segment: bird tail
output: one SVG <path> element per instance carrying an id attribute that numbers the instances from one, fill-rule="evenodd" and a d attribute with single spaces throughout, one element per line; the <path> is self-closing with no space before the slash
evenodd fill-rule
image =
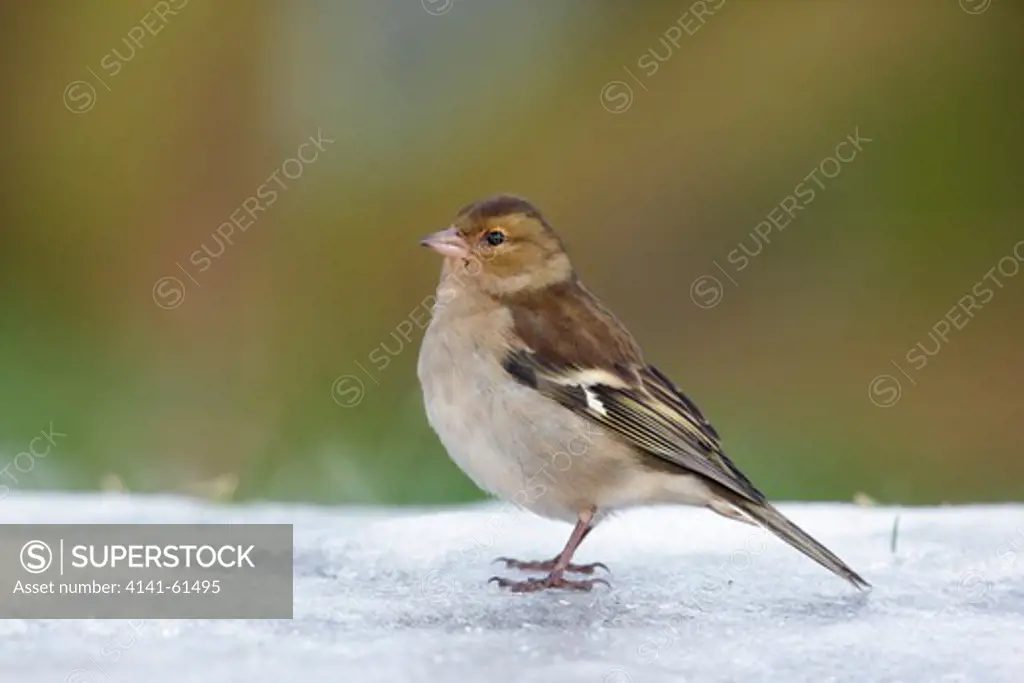
<path id="1" fill-rule="evenodd" d="M 734 500 L 733 503 L 747 515 L 791 546 L 833 573 L 847 581 L 860 590 L 870 589 L 871 585 L 833 553 L 791 521 L 769 503 L 758 503 Z"/>

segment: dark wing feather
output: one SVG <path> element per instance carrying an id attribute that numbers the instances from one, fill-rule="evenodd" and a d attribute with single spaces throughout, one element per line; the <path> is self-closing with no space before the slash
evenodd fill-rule
<path id="1" fill-rule="evenodd" d="M 585 418 L 590 419 L 664 465 L 699 475 L 754 503 L 764 502 L 764 497 L 723 453 L 718 434 L 695 405 L 658 370 L 645 364 L 636 343 L 622 325 L 579 284 L 556 292 L 548 291 L 542 299 L 516 301 L 511 305 L 517 336 L 527 348 L 510 349 L 504 368 L 516 379 Z M 545 320 L 555 322 L 555 334 L 543 324 Z"/>
<path id="2" fill-rule="evenodd" d="M 710 460 L 721 471 L 728 474 L 740 487 L 749 499 L 759 502 L 764 502 L 764 496 L 732 462 L 723 451 L 718 433 L 693 402 L 688 398 L 663 374 L 653 366 L 648 366 L 642 373 L 644 388 L 659 405 L 669 407 L 674 418 L 683 418 L 678 423 L 683 425 L 685 430 L 692 434 L 695 445 L 701 456 Z"/>

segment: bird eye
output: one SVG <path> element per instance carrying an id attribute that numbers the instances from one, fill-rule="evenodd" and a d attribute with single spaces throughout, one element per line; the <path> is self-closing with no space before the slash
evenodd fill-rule
<path id="1" fill-rule="evenodd" d="M 506 236 L 503 232 L 496 230 L 487 233 L 485 237 L 488 244 L 495 247 L 502 245 L 506 240 Z"/>

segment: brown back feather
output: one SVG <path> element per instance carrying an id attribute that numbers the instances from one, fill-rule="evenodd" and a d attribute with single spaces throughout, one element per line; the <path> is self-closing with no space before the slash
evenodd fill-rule
<path id="1" fill-rule="evenodd" d="M 527 292 L 506 301 L 512 314 L 515 333 L 535 355 L 542 364 L 557 367 L 595 368 L 607 371 L 632 384 L 637 382 L 636 368 L 644 366 L 641 349 L 624 326 L 576 278 L 536 292 Z"/>

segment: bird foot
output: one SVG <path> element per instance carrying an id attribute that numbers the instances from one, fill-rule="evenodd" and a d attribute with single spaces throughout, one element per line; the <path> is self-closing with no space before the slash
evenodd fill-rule
<path id="1" fill-rule="evenodd" d="M 589 592 L 597 585 L 602 584 L 610 588 L 610 584 L 603 579 L 597 579 L 576 581 L 565 579 L 561 576 L 550 575 L 544 578 L 534 578 L 523 581 L 515 581 L 499 577 L 493 577 L 488 583 L 496 583 L 500 588 L 508 590 L 513 593 L 535 593 L 551 589 L 558 589 L 577 592 Z"/>
<path id="2" fill-rule="evenodd" d="M 521 561 L 506 557 L 496 558 L 495 563 L 502 563 L 509 569 L 527 572 L 533 572 L 550 573 L 555 570 L 556 560 L 540 561 Z M 570 564 L 563 570 L 567 573 L 590 575 L 594 574 L 599 568 L 611 574 L 609 567 L 602 563 L 583 564 L 582 565 Z"/>

